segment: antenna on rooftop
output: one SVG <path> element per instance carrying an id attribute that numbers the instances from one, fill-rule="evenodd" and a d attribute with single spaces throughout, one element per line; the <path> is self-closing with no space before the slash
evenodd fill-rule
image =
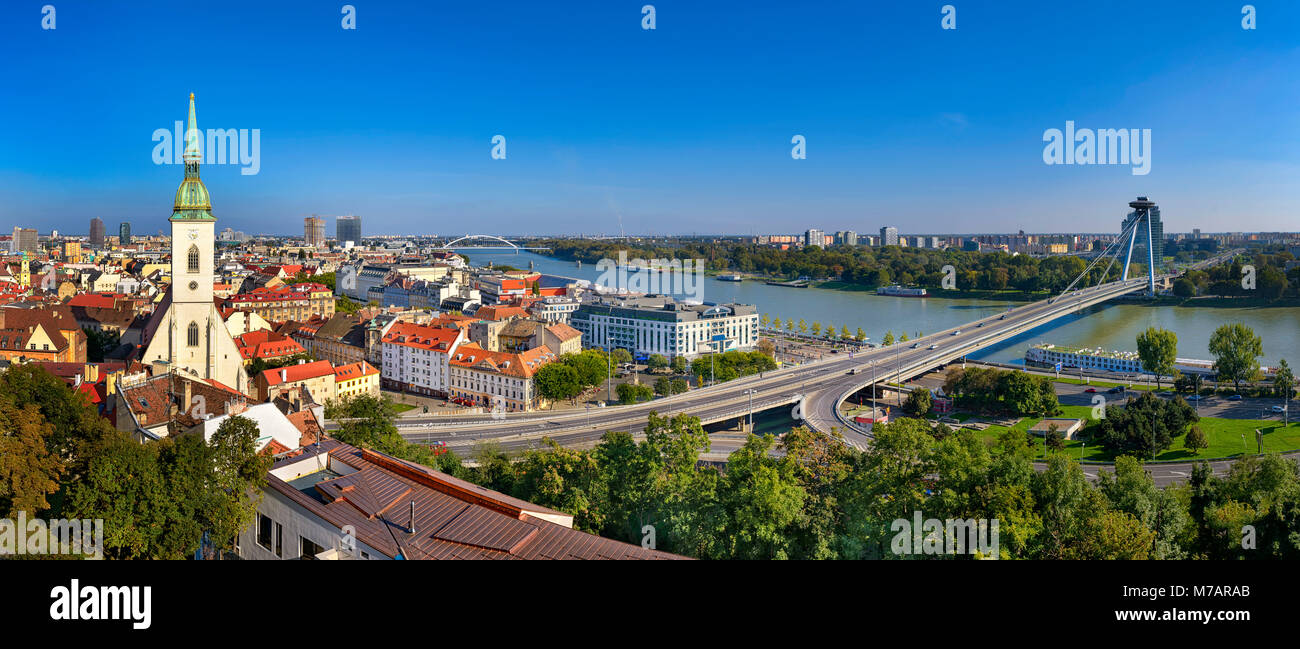
<path id="1" fill-rule="evenodd" d="M 412 535 L 416 534 L 415 521 L 415 504 L 413 500 L 410 503 L 410 521 L 408 529 L 408 533 Z"/>

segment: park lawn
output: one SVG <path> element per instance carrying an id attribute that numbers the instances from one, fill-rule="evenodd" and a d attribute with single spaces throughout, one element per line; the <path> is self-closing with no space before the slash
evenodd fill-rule
<path id="1" fill-rule="evenodd" d="M 416 406 L 414 405 L 402 403 L 394 403 L 393 406 L 395 412 L 399 414 L 416 408 Z"/>
<path id="2" fill-rule="evenodd" d="M 1155 461 L 1185 461 L 1238 456 L 1244 453 L 1253 454 L 1257 450 L 1254 430 L 1258 427 L 1263 433 L 1263 448 L 1265 452 L 1282 452 L 1300 449 L 1300 422 L 1294 422 L 1284 428 L 1279 421 L 1212 418 L 1202 418 L 1198 423 L 1211 445 L 1195 454 L 1183 448 L 1185 434 L 1174 439 L 1170 448 L 1157 455 Z M 1065 441 L 1065 452 L 1070 458 L 1111 463 L 1115 457 L 1097 445 L 1076 439 Z M 1081 433 L 1085 441 L 1096 423 L 1090 419 L 1091 406 L 1062 406 L 1061 417 L 1089 419 Z M 992 444 L 1007 427 L 991 426 L 977 435 Z M 1038 422 L 1040 418 L 1024 418 L 1011 428 L 1017 430 L 1027 430 Z M 1044 458 L 1043 438 L 1035 438 L 1035 458 Z"/>
<path id="3" fill-rule="evenodd" d="M 1119 386 L 1123 386 L 1135 391 L 1151 391 L 1156 389 L 1154 385 L 1149 384 L 1137 383 L 1131 386 L 1125 383 L 1110 382 L 1097 380 L 1085 381 L 1075 378 L 1063 377 L 1053 379 L 1054 382 L 1078 385 L 1087 385 L 1091 387 L 1102 388 L 1110 388 Z M 1163 381 L 1160 390 L 1173 390 L 1170 382 Z"/>

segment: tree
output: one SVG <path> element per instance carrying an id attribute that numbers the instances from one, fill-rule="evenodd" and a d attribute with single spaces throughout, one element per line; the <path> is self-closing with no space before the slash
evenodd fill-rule
<path id="1" fill-rule="evenodd" d="M 681 374 L 689 371 L 689 364 L 687 360 L 684 356 L 679 355 L 672 357 L 671 365 L 674 372 Z"/>
<path id="2" fill-rule="evenodd" d="M 892 330 L 886 332 L 881 342 L 882 346 L 888 346 L 894 344 L 895 340 Z"/>
<path id="3" fill-rule="evenodd" d="M 932 399 L 929 390 L 922 388 L 912 390 L 904 404 L 904 410 L 914 416 L 923 417 L 929 413 L 932 407 Z"/>
<path id="4" fill-rule="evenodd" d="M 1173 285 L 1173 294 L 1178 297 L 1186 298 L 1195 296 L 1196 292 L 1196 285 L 1188 278 L 1184 276 L 1177 279 Z"/>
<path id="5" fill-rule="evenodd" d="M 768 329 L 771 323 L 771 319 L 767 313 L 763 313 L 761 317 L 760 322 L 762 329 Z"/>
<path id="6" fill-rule="evenodd" d="M 26 511 L 30 516 L 42 512 L 50 506 L 47 497 L 58 489 L 58 481 L 64 469 L 59 457 L 49 450 L 46 439 L 53 435 L 53 427 L 45 421 L 36 405 L 32 404 L 19 408 L 0 400 L 0 518 L 14 519 L 19 511 Z M 20 529 L 19 534 L 27 533 Z"/>
<path id="7" fill-rule="evenodd" d="M 654 391 L 657 396 L 667 396 L 671 394 L 671 383 L 667 377 L 659 377 L 654 384 Z"/>
<path id="8" fill-rule="evenodd" d="M 650 400 L 653 396 L 653 392 L 652 388 L 648 386 L 630 383 L 622 383 L 616 388 L 616 392 L 623 403 L 627 404 Z"/>
<path id="9" fill-rule="evenodd" d="M 627 349 L 621 348 L 615 348 L 612 353 L 612 360 L 617 364 L 631 363 L 633 359 L 632 354 Z"/>
<path id="10" fill-rule="evenodd" d="M 850 338 L 850 333 L 847 326 L 845 325 L 841 327 L 840 333 L 840 337 L 846 340 Z"/>
<path id="11" fill-rule="evenodd" d="M 756 436 L 751 434 L 741 448 L 731 454 L 718 493 L 722 508 L 728 515 L 722 541 L 727 556 L 740 559 L 790 559 L 791 538 L 787 530 L 801 520 L 803 505 L 808 495 L 795 477 L 795 464 L 772 457 L 769 453 L 774 438 L 770 435 Z"/>
<path id="12" fill-rule="evenodd" d="M 1054 423 L 1049 425 L 1048 429 L 1045 436 L 1045 445 L 1049 450 L 1059 452 L 1064 450 L 1064 441 L 1063 437 L 1059 431 L 1059 427 Z"/>
<path id="13" fill-rule="evenodd" d="M 865 340 L 866 336 L 865 332 L 863 328 L 859 327 L 856 333 L 856 340 L 860 342 Z"/>
<path id="14" fill-rule="evenodd" d="M 1295 388 L 1295 378 L 1293 373 L 1285 359 L 1281 359 L 1275 371 L 1273 381 L 1274 388 L 1276 395 L 1288 400 L 1293 396 Z"/>
<path id="15" fill-rule="evenodd" d="M 209 488 L 209 506 L 202 509 L 198 519 L 214 545 L 219 549 L 230 549 L 234 538 L 253 521 L 273 458 L 269 455 L 258 455 L 256 442 L 260 436 L 259 428 L 252 419 L 235 415 L 222 422 L 207 445 L 211 449 L 210 480 L 205 480 L 203 485 Z"/>
<path id="16" fill-rule="evenodd" d="M 688 384 L 686 380 L 681 378 L 673 378 L 670 383 L 672 394 L 676 394 L 685 393 L 688 389 Z"/>
<path id="17" fill-rule="evenodd" d="M 1262 341 L 1249 327 L 1241 323 L 1223 324 L 1215 330 L 1210 339 L 1209 350 L 1215 357 L 1215 368 L 1220 380 L 1228 380 L 1233 382 L 1235 390 L 1240 393 L 1240 382 L 1253 379 L 1259 370 L 1258 357 L 1262 355 Z"/>
<path id="18" fill-rule="evenodd" d="M 569 364 L 561 362 L 546 364 L 538 370 L 534 377 L 538 392 L 542 397 L 550 401 L 571 400 L 580 395 L 584 387 L 579 379 L 578 372 Z"/>
<path id="19" fill-rule="evenodd" d="M 650 370 L 660 370 L 668 368 L 669 364 L 668 359 L 661 354 L 656 353 L 649 356 L 647 364 Z"/>
<path id="20" fill-rule="evenodd" d="M 1138 335 L 1137 340 L 1138 354 L 1144 368 L 1156 376 L 1157 389 L 1159 389 L 1161 377 L 1175 374 L 1175 362 L 1177 354 L 1177 337 L 1174 332 L 1156 327 L 1150 327 Z"/>
<path id="21" fill-rule="evenodd" d="M 808 326 L 806 322 L 801 318 L 798 322 L 798 328 L 800 332 L 806 334 L 808 330 Z"/>
<path id="22" fill-rule="evenodd" d="M 1194 425 L 1190 428 L 1185 437 L 1184 442 L 1184 448 L 1191 451 L 1195 454 L 1199 454 L 1200 450 L 1208 448 L 1209 443 L 1205 435 L 1199 426 Z"/>
<path id="23" fill-rule="evenodd" d="M 819 322 L 815 322 L 811 325 L 811 329 L 814 336 L 819 336 L 822 330 L 822 324 Z"/>

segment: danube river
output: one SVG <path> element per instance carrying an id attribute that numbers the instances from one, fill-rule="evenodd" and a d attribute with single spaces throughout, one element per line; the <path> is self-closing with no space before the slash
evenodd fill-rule
<path id="1" fill-rule="evenodd" d="M 1273 365 L 1284 357 L 1294 366 L 1300 361 L 1300 308 L 1243 308 L 1148 306 L 1134 303 L 1110 303 L 1085 310 L 984 350 L 972 358 L 1013 363 L 1021 362 L 1026 349 L 1034 343 L 1047 342 L 1064 345 L 1095 346 L 1119 350 L 1136 350 L 1136 335 L 1148 327 L 1159 326 L 1178 333 L 1180 358 L 1212 359 L 1207 347 L 1212 332 L 1223 323 L 1241 322 L 1251 327 L 1263 339 L 1262 365 Z M 702 281 L 702 299 L 712 302 L 738 302 L 756 305 L 760 313 L 784 320 L 791 318 L 848 328 L 854 334 L 860 326 L 874 343 L 879 341 L 888 330 L 898 334 L 932 333 L 1001 312 L 1018 303 L 994 300 L 881 297 L 872 293 L 810 288 L 790 288 L 764 285 L 761 281 L 726 282 L 709 277 Z M 523 269 L 532 268 L 547 275 L 594 280 L 600 275 L 594 264 L 579 265 L 526 252 L 461 250 L 476 265 L 508 265 Z"/>

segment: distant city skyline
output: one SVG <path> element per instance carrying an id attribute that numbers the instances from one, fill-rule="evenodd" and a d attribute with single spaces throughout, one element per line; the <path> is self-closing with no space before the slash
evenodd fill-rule
<path id="1" fill-rule="evenodd" d="M 941 31 L 939 4 L 827 2 L 809 8 L 778 2 L 708 5 L 657 3 L 657 29 L 641 30 L 640 6 L 592 1 L 557 7 L 520 2 L 489 6 L 359 5 L 356 31 L 341 30 L 339 8 L 302 1 L 271 5 L 240 1 L 217 7 L 158 4 L 60 6 L 57 30 L 40 30 L 39 16 L 0 24 L 0 54 L 9 63 L 11 96 L 0 111 L 10 128 L 0 144 L 0 226 L 78 232 L 94 217 L 110 225 L 129 221 L 139 236 L 164 230 L 178 165 L 153 163 L 154 133 L 184 119 L 188 92 L 203 104 L 200 129 L 256 129 L 261 136 L 257 174 L 236 164 L 204 166 L 220 229 L 292 236 L 313 213 L 324 217 L 332 234 L 335 214 L 364 216 L 366 236 L 440 234 L 746 235 L 898 229 L 899 234 L 1112 232 L 1134 195 L 1159 202 L 1167 233 L 1293 231 L 1297 222 L 1300 123 L 1288 107 L 1300 99 L 1300 44 L 1294 36 L 1300 5 L 1267 5 L 1255 30 L 1242 30 L 1236 7 L 1205 8 L 1174 2 L 1103 2 L 1065 9 L 1028 3 L 959 5 L 957 30 Z M 1046 133 L 1074 129 L 1150 129 L 1149 174 L 1135 176 L 1126 165 L 1044 163 Z M 215 46 L 196 46 L 189 25 L 200 25 Z M 491 159 L 495 135 L 506 136 L 506 160 Z M 806 160 L 790 156 L 795 135 L 806 138 Z"/>

